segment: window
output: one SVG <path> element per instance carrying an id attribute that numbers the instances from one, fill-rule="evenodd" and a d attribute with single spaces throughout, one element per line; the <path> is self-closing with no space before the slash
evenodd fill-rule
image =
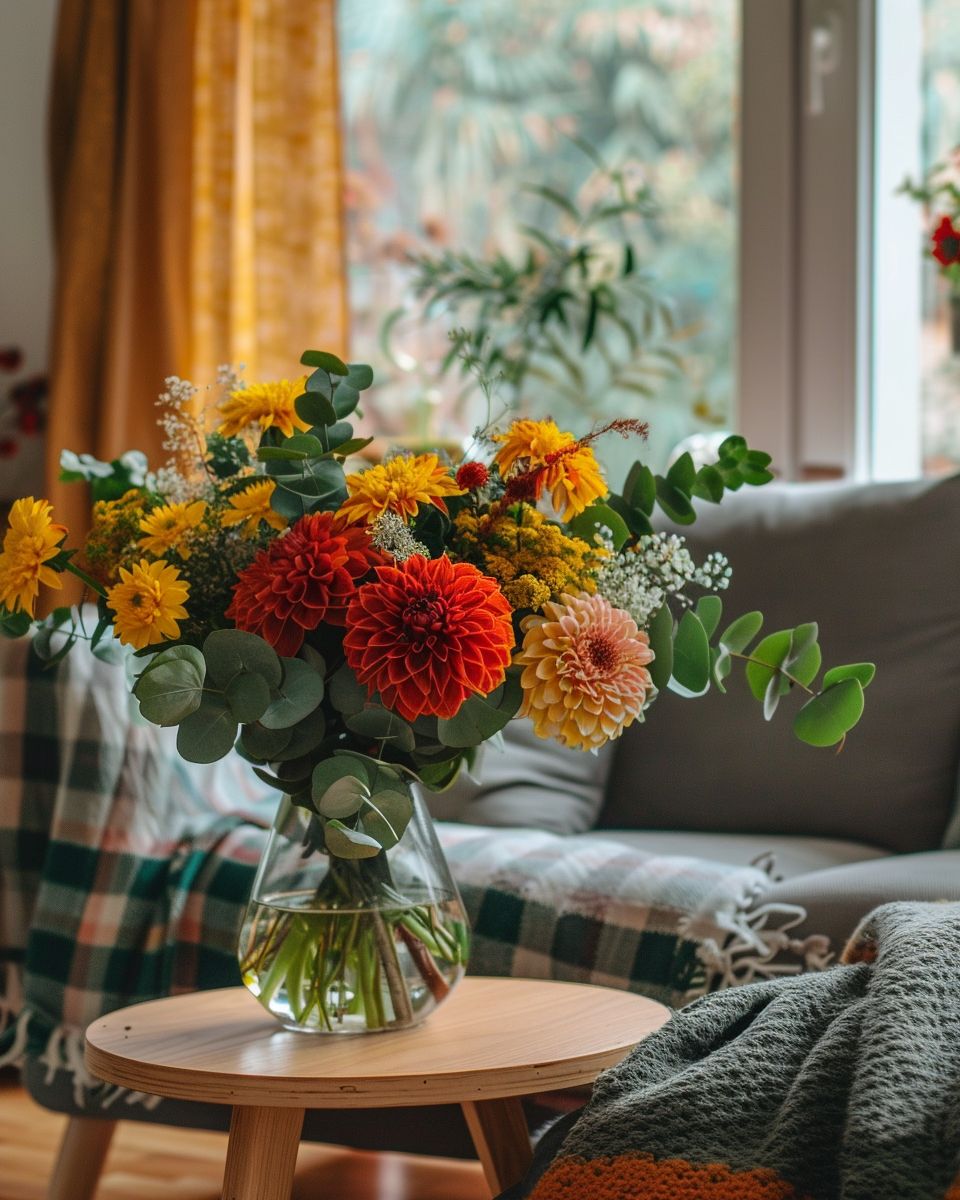
<path id="1" fill-rule="evenodd" d="M 574 402 L 544 383 L 523 393 L 540 413 L 571 420 L 629 413 L 653 421 L 649 457 L 662 461 L 676 441 L 696 430 L 728 428 L 733 424 L 737 330 L 737 123 L 739 64 L 739 4 L 734 0 L 652 0 L 646 3 L 594 0 L 340 0 L 341 70 L 348 159 L 348 250 L 354 342 L 358 348 L 375 344 L 390 315 L 409 301 L 411 273 L 407 254 L 457 250 L 485 256 L 499 251 L 519 261 L 529 244 L 518 228 L 526 222 L 548 231 L 563 231 L 565 217 L 555 204 L 523 190 L 525 184 L 546 184 L 579 203 L 588 202 L 598 169 L 575 139 L 588 143 L 610 165 L 636 164 L 658 207 L 639 232 L 642 263 L 676 304 L 674 346 L 684 362 L 682 374 L 665 371 L 650 400 L 593 372 Z M 476 396 L 464 399 L 462 379 L 441 371 L 450 326 L 470 321 L 459 308 L 427 322 L 397 317 L 379 357 L 378 415 L 397 434 L 421 441 L 467 436 L 477 418 Z M 610 447 L 611 469 L 633 460 L 635 447 Z"/>

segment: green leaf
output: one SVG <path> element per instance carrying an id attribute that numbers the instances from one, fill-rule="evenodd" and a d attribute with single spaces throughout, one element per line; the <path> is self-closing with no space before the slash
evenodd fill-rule
<path id="1" fill-rule="evenodd" d="M 270 704 L 271 696 L 270 689 L 264 679 L 259 675 L 250 673 L 236 675 L 225 688 L 225 698 L 235 719 L 241 723 L 250 723 L 258 721 Z"/>
<path id="2" fill-rule="evenodd" d="M 711 666 L 709 642 L 705 628 L 697 615 L 688 609 L 682 616 L 674 641 L 674 657 L 672 678 L 686 691 L 695 695 L 703 694 L 709 687 Z"/>
<path id="3" fill-rule="evenodd" d="M 738 435 L 732 435 L 723 441 L 718 450 L 718 457 L 721 459 L 728 458 L 738 461 L 742 459 L 746 456 L 748 449 L 746 440 L 742 437 Z"/>
<path id="4" fill-rule="evenodd" d="M 311 426 L 329 426 L 335 423 L 338 415 L 332 402 L 328 397 L 317 391 L 308 390 L 305 394 L 296 399 L 294 407 L 298 417 L 307 424 Z"/>
<path id="5" fill-rule="evenodd" d="M 333 397 L 334 410 L 339 418 L 343 418 L 349 415 L 356 409 L 359 402 L 359 394 L 358 390 L 345 381 L 336 387 Z"/>
<path id="6" fill-rule="evenodd" d="M 441 762 L 427 763 L 418 767 L 418 772 L 425 787 L 433 791 L 443 791 L 450 787 L 460 775 L 463 759 L 459 754 L 454 757 Z"/>
<path id="7" fill-rule="evenodd" d="M 33 620 L 27 612 L 19 611 L 15 613 L 4 613 L 0 619 L 0 632 L 4 636 L 11 638 L 18 638 L 27 634 L 32 626 Z"/>
<path id="8" fill-rule="evenodd" d="M 742 653 L 762 629 L 764 616 L 758 611 L 753 611 L 742 615 L 731 623 L 720 636 L 718 643 L 730 653 Z"/>
<path id="9" fill-rule="evenodd" d="M 652 513 L 656 497 L 656 480 L 654 475 L 648 467 L 639 462 L 635 462 L 626 479 L 623 491 L 623 498 L 629 506 L 640 510 L 648 516 Z"/>
<path id="10" fill-rule="evenodd" d="M 177 645 L 162 651 L 155 656 L 136 681 L 133 692 L 139 702 L 141 715 L 150 722 L 162 726 L 170 726 L 179 724 L 198 709 L 202 700 L 205 675 L 204 657 L 199 649 L 188 645 Z"/>
<path id="11" fill-rule="evenodd" d="M 413 814 L 414 808 L 412 798 L 406 789 L 390 789 L 377 792 L 365 801 L 361 818 L 361 826 L 366 833 L 373 838 L 386 850 L 397 844 L 401 838 Z"/>
<path id="12" fill-rule="evenodd" d="M 669 468 L 665 479 L 675 488 L 689 496 L 692 492 L 696 481 L 697 473 L 693 460 L 689 452 L 684 452 Z"/>
<path id="13" fill-rule="evenodd" d="M 373 384 L 374 378 L 374 374 L 373 370 L 369 365 L 361 363 L 349 363 L 348 368 L 347 381 L 351 386 L 359 391 L 365 390 Z"/>
<path id="14" fill-rule="evenodd" d="M 330 702 L 337 711 L 348 715 L 358 713 L 363 709 L 368 700 L 368 690 L 366 685 L 360 684 L 349 665 L 345 663 L 334 673 L 329 682 Z"/>
<path id="15" fill-rule="evenodd" d="M 305 662 L 294 658 L 282 658 L 283 677 L 278 689 L 279 697 L 273 701 L 260 718 L 260 724 L 269 729 L 287 728 L 297 724 L 317 708 L 324 697 L 324 678 Z"/>
<path id="16" fill-rule="evenodd" d="M 822 682 L 823 689 L 825 690 L 846 679 L 857 679 L 863 688 L 867 687 L 872 681 L 876 673 L 876 668 L 873 663 L 863 662 L 859 663 L 848 664 L 835 667 L 827 671 L 824 676 Z"/>
<path id="17" fill-rule="evenodd" d="M 746 665 L 746 678 L 752 693 L 757 700 L 763 702 L 768 687 L 772 678 L 776 676 L 781 681 L 780 668 L 790 651 L 792 630 L 780 630 L 765 637 L 751 653 L 751 660 Z"/>
<path id="18" fill-rule="evenodd" d="M 505 682 L 486 697 L 476 695 L 468 697 L 454 717 L 438 720 L 438 735 L 443 745 L 456 749 L 461 749 L 476 746 L 487 740 L 506 726 L 519 710 L 523 697 L 520 682 L 520 672 L 511 670 L 507 675 Z"/>
<path id="19" fill-rule="evenodd" d="M 411 752 L 416 746 L 415 736 L 411 727 L 404 719 L 382 706 L 368 703 L 360 712 L 344 715 L 344 723 L 348 729 L 358 734 L 378 740 L 389 742 L 397 749 L 404 752 Z"/>
<path id="20" fill-rule="evenodd" d="M 286 729 L 268 729 L 257 723 L 253 723 L 245 726 L 241 734 L 241 748 L 252 758 L 263 761 L 273 761 L 276 755 L 282 752 L 291 740 L 291 731 Z"/>
<path id="21" fill-rule="evenodd" d="M 324 833 L 326 846 L 329 852 L 337 857 L 345 859 L 361 859 L 374 857 L 381 852 L 381 846 L 373 837 L 350 828 L 337 819 L 326 821 Z"/>
<path id="22" fill-rule="evenodd" d="M 817 641 L 818 627 L 816 623 L 805 623 L 792 630 L 790 651 L 783 663 L 783 669 L 803 686 L 809 685 L 816 677 L 821 667 L 822 655 Z M 787 687 L 792 686 L 786 680 Z"/>
<path id="23" fill-rule="evenodd" d="M 358 811 L 363 800 L 370 792 L 363 765 L 345 756 L 337 756 L 318 763 L 313 770 L 311 778 L 311 794 L 315 804 L 323 815 L 333 817 L 349 816 Z M 346 788 L 341 788 L 332 795 L 327 808 L 321 807 L 330 790 L 346 783 Z M 354 807 L 350 807 L 354 794 L 358 799 Z"/>
<path id="24" fill-rule="evenodd" d="M 268 687 L 275 688 L 279 686 L 282 676 L 282 669 L 279 657 L 271 646 L 257 635 L 236 629 L 213 630 L 203 643 L 203 657 L 211 677 L 219 687 L 226 688 L 239 674 L 254 674 L 262 678 Z"/>
<path id="25" fill-rule="evenodd" d="M 369 794 L 369 790 L 365 782 L 352 775 L 347 775 L 329 785 L 320 799 L 314 801 L 318 810 L 324 817 L 340 819 L 355 815 L 359 811 Z"/>
<path id="26" fill-rule="evenodd" d="M 712 638 L 721 618 L 723 609 L 722 599 L 715 595 L 707 595 L 700 598 L 694 610 L 702 623 L 708 638 Z"/>
<path id="27" fill-rule="evenodd" d="M 354 438 L 348 439 L 332 447 L 331 453 L 346 457 L 357 453 L 373 442 L 374 437 L 367 437 L 365 438 Z"/>
<path id="28" fill-rule="evenodd" d="M 659 505 L 670 519 L 679 524 L 692 524 L 695 519 L 695 511 L 687 495 L 661 476 L 657 476 L 655 480 L 656 484 L 656 495 Z"/>
<path id="29" fill-rule="evenodd" d="M 724 646 L 711 647 L 711 660 L 713 681 L 718 689 L 722 694 L 726 694 L 725 680 L 729 675 L 732 668 L 732 660 L 729 653 Z"/>
<path id="30" fill-rule="evenodd" d="M 649 645 L 655 656 L 649 667 L 650 674 L 655 687 L 659 690 L 666 688 L 673 673 L 674 631 L 674 623 L 672 613 L 665 603 L 653 617 L 648 628 Z"/>
<path id="31" fill-rule="evenodd" d="M 196 763 L 209 763 L 224 757 L 233 747 L 237 737 L 238 725 L 225 699 L 221 696 L 205 691 L 198 707 L 180 723 L 177 739 L 177 750 L 185 760 Z"/>
<path id="32" fill-rule="evenodd" d="M 288 731 L 290 735 L 289 741 L 271 756 L 272 761 L 281 762 L 312 754 L 324 741 L 326 734 L 326 721 L 322 711 L 316 709 L 309 716 Z"/>
<path id="33" fill-rule="evenodd" d="M 600 527 L 606 527 L 612 533 L 614 549 L 619 550 L 629 538 L 630 532 L 625 520 L 607 504 L 595 504 L 587 508 L 568 523 L 568 529 L 576 536 L 582 539 L 592 546 L 597 544 L 595 539 L 597 531 Z"/>
<path id="34" fill-rule="evenodd" d="M 859 720 L 864 710 L 864 694 L 859 679 L 851 677 L 842 680 L 826 689 L 806 703 L 797 714 L 793 726 L 795 735 L 801 740 L 813 746 L 824 747 L 837 744 Z"/>
<path id="35" fill-rule="evenodd" d="M 322 369 L 331 374 L 342 376 L 347 376 L 350 368 L 337 356 L 329 352 L 313 350 L 307 350 L 301 356 L 300 361 L 302 365 Z"/>
<path id="36" fill-rule="evenodd" d="M 697 497 L 713 503 L 718 503 L 722 501 L 725 490 L 725 486 L 722 474 L 715 466 L 708 465 L 703 467 L 698 471 L 692 494 Z"/>

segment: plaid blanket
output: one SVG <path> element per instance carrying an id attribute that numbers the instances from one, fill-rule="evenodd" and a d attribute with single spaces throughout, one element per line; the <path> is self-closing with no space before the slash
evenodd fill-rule
<path id="1" fill-rule="evenodd" d="M 79 649 L 53 670 L 46 670 L 24 641 L 0 643 L 0 1015 L 0 1065 L 38 1054 L 53 1072 L 64 1065 L 73 1072 L 78 1105 L 90 1084 L 82 1063 L 82 1029 L 99 1015 L 123 1005 L 166 994 L 237 984 L 236 937 L 253 875 L 276 804 L 276 793 L 263 786 L 236 755 L 208 767 L 188 766 L 175 754 L 175 730 L 162 730 L 140 719 L 120 668 Z M 590 837 L 565 838 L 541 832 L 445 825 L 440 834 L 475 928 L 470 970 L 479 973 L 582 980 L 635 990 L 676 1005 L 713 986 L 768 973 L 770 958 L 788 946 L 796 952 L 796 967 L 816 961 L 819 945 L 790 942 L 789 928 L 804 916 L 799 910 L 777 909 L 778 924 L 758 903 L 768 885 L 766 872 L 691 859 L 656 858 Z"/>

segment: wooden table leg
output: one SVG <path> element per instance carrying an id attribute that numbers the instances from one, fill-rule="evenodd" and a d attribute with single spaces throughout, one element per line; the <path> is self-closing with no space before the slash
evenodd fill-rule
<path id="1" fill-rule="evenodd" d="M 117 1122 L 87 1117 L 72 1117 L 63 1138 L 54 1172 L 47 1194 L 48 1200 L 91 1200 L 97 1189 L 98 1182 Z"/>
<path id="2" fill-rule="evenodd" d="M 222 1194 L 223 1200 L 290 1200 L 304 1113 L 304 1109 L 235 1106 L 232 1113 Z"/>
<path id="3" fill-rule="evenodd" d="M 491 1192 L 495 1196 L 521 1179 L 532 1162 L 532 1148 L 526 1120 L 520 1099 L 512 1097 L 501 1099 L 462 1102 L 461 1107 Z"/>

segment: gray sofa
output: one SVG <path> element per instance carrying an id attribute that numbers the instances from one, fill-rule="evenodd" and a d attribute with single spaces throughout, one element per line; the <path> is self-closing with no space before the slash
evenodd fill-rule
<path id="1" fill-rule="evenodd" d="M 789 697 L 772 722 L 766 724 L 739 671 L 725 696 L 714 691 L 695 701 L 665 691 L 646 719 L 597 757 L 559 750 L 520 727 L 510 730 L 508 754 L 485 753 L 479 784 L 465 783 L 433 802 L 437 815 L 477 824 L 526 825 L 617 840 L 653 853 L 689 855 L 744 865 L 772 853 L 775 885 L 758 903 L 798 904 L 807 914 L 796 935 L 826 934 L 836 952 L 862 915 L 884 900 L 960 900 L 960 475 L 943 480 L 871 485 L 778 485 L 744 490 L 715 507 L 703 504 L 697 524 L 684 531 L 697 557 L 717 547 L 729 556 L 735 574 L 723 601 L 729 618 L 756 607 L 764 611 L 766 632 L 818 619 L 826 664 L 874 660 L 878 673 L 867 693 L 867 711 L 840 754 L 807 746 L 795 740 L 789 725 L 800 698 Z"/>

